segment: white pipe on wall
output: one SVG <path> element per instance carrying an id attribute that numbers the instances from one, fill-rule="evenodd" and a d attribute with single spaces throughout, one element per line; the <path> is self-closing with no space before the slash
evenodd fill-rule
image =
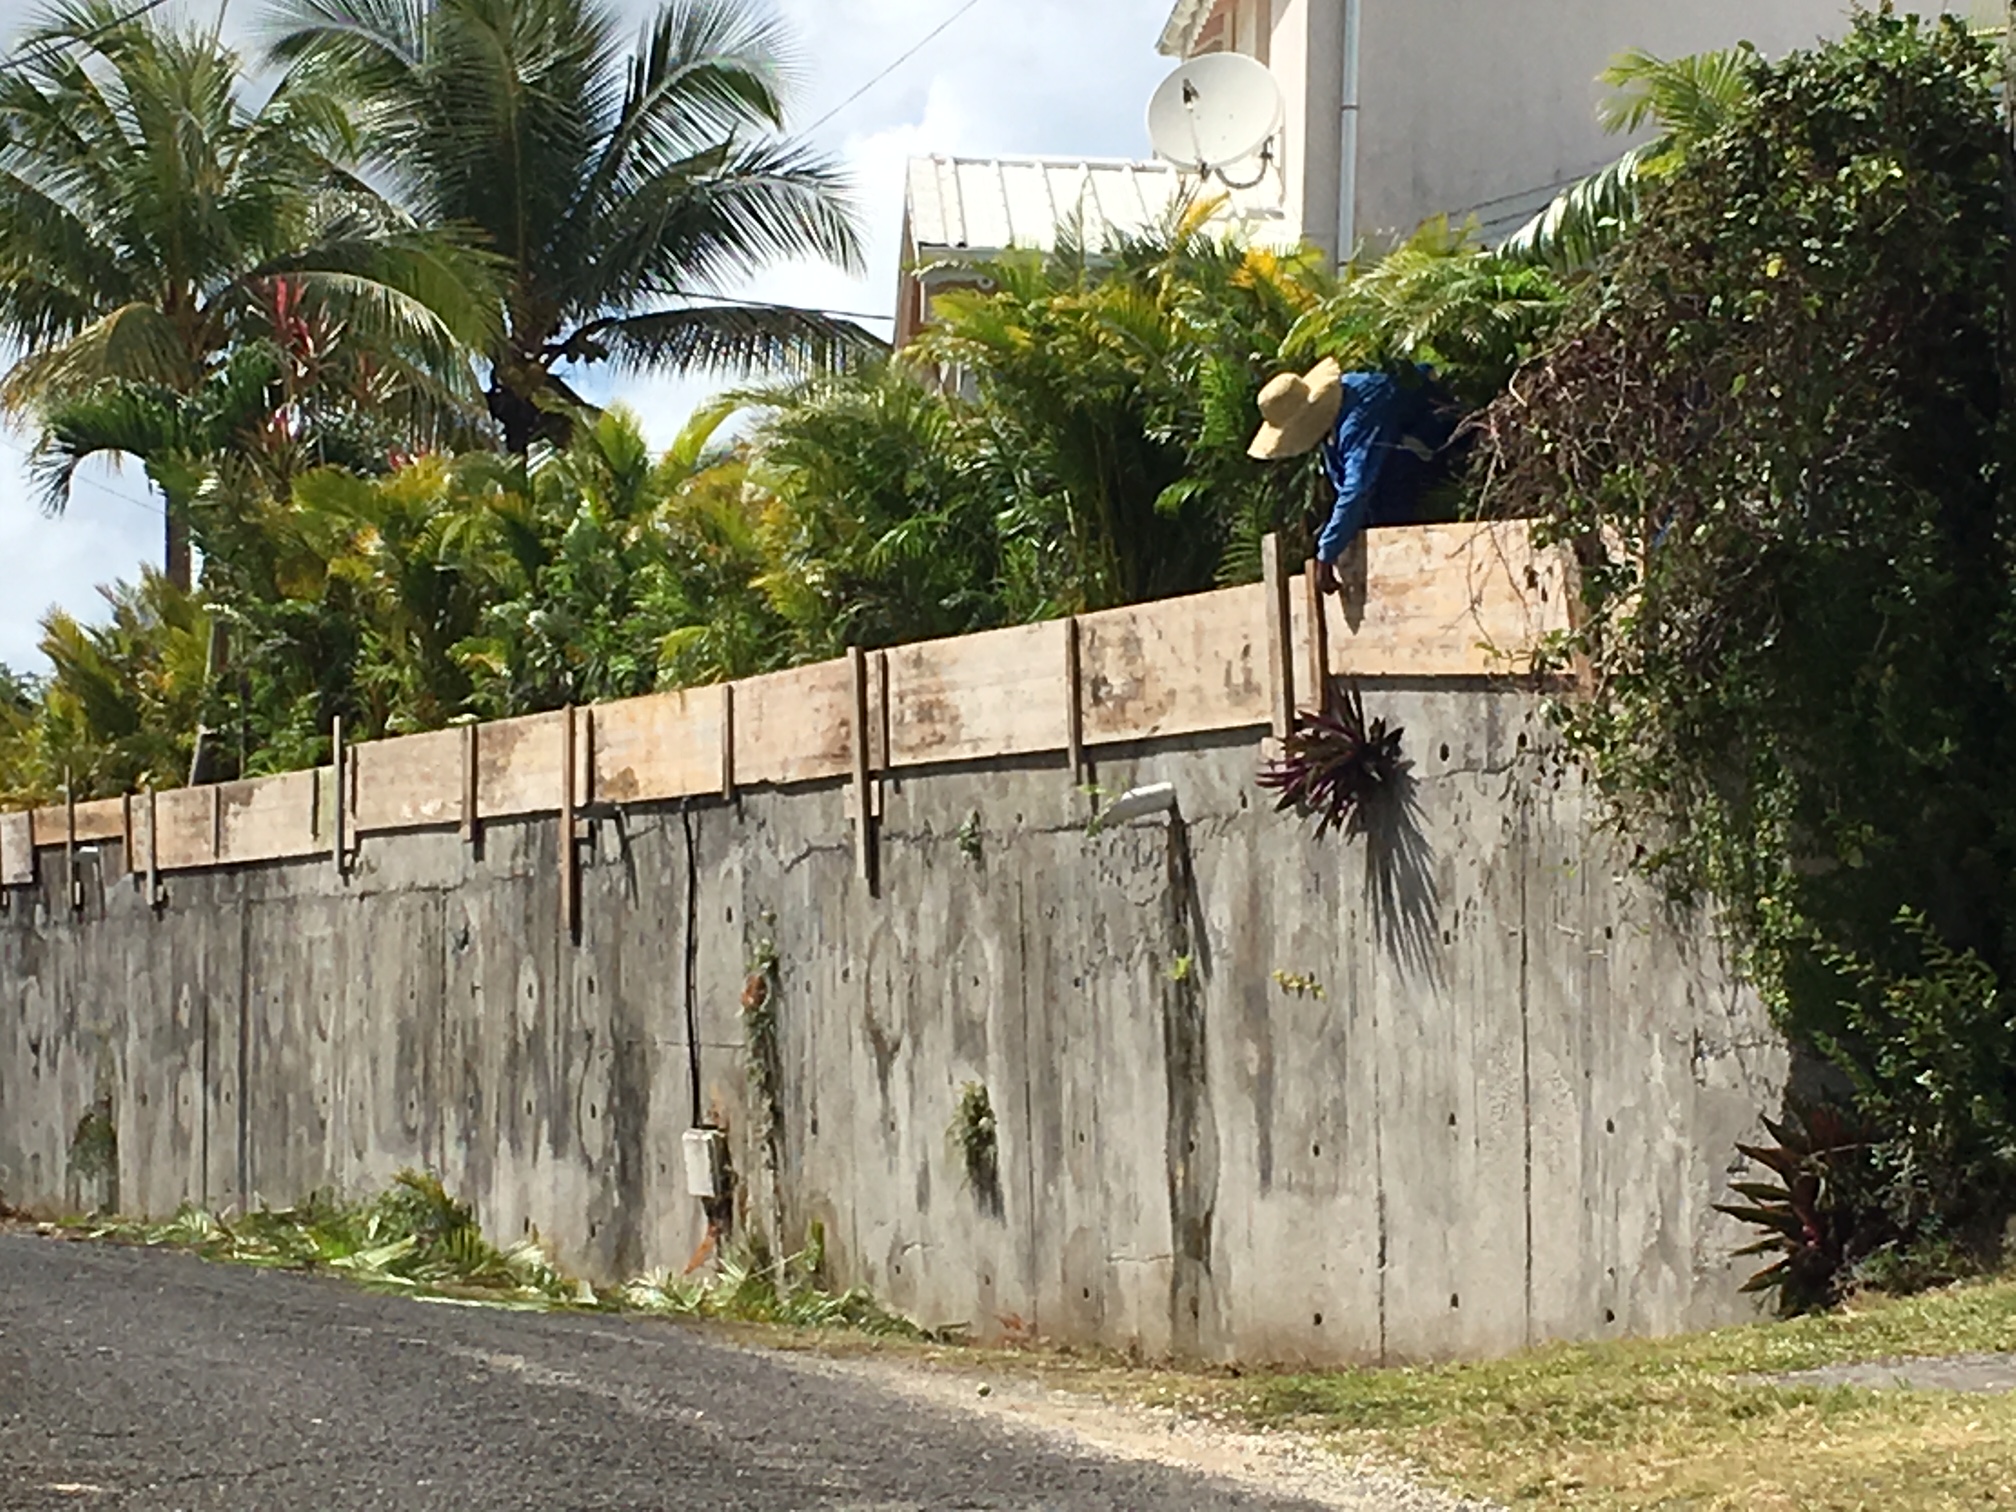
<path id="1" fill-rule="evenodd" d="M 1359 131 L 1362 0 L 1343 0 L 1343 47 L 1339 136 L 1339 193 L 1337 213 L 1337 258 L 1340 266 L 1348 262 L 1356 251 L 1356 207 Z"/>

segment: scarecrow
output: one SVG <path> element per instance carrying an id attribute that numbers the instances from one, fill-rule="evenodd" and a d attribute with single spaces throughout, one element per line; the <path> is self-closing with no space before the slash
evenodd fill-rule
<path id="1" fill-rule="evenodd" d="M 1418 522 L 1424 493 L 1446 470 L 1459 415 L 1426 366 L 1390 373 L 1382 371 L 1344 372 L 1334 359 L 1325 359 L 1306 374 L 1284 373 L 1268 383 L 1258 399 L 1263 422 L 1248 450 L 1252 458 L 1267 461 L 1298 457 L 1321 445 L 1323 469 L 1335 495 L 1332 510 L 1317 539 L 1318 580 L 1324 592 L 1337 592 L 1336 562 L 1367 527 Z"/>

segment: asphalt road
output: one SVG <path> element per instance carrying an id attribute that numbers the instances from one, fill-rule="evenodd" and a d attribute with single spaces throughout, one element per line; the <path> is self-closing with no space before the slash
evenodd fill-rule
<path id="1" fill-rule="evenodd" d="M 694 1328 L 605 1316 L 545 1315 L 427 1304 L 322 1280 L 205 1263 L 185 1256 L 0 1234 L 0 1509 L 367 1509 L 813 1509 L 1308 1509 L 1309 1503 L 1266 1498 L 1161 1465 L 1103 1459 L 960 1412 L 933 1410 L 856 1380 L 726 1344 Z"/>

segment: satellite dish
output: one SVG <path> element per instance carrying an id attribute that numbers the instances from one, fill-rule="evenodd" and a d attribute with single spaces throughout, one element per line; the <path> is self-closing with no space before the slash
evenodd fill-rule
<path id="1" fill-rule="evenodd" d="M 1148 111 L 1149 137 L 1158 156 L 1188 170 L 1210 172 L 1260 156 L 1285 123 L 1285 99 L 1272 73 L 1255 59 L 1238 53 L 1211 53 L 1187 61 L 1157 88 Z"/>

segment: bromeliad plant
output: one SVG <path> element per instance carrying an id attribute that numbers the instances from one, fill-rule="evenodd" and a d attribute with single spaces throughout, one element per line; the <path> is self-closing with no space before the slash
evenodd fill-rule
<path id="1" fill-rule="evenodd" d="M 1773 1255 L 1778 1257 L 1746 1281 L 1743 1292 L 1775 1294 L 1780 1315 L 1790 1316 L 1830 1306 L 1841 1298 L 1856 1264 L 1876 1251 L 1891 1235 L 1870 1177 L 1871 1139 L 1845 1112 L 1830 1105 L 1789 1101 L 1783 1121 L 1763 1120 L 1775 1144 L 1767 1146 L 1738 1145 L 1740 1152 L 1773 1174 L 1775 1181 L 1732 1183 L 1732 1190 L 1746 1202 L 1717 1205 L 1717 1210 L 1763 1230 L 1765 1237 L 1735 1252 L 1739 1255 Z"/>
<path id="2" fill-rule="evenodd" d="M 1400 727 L 1389 729 L 1383 719 L 1367 722 L 1360 692 L 1350 688 L 1319 713 L 1299 716 L 1295 731 L 1285 740 L 1281 756 L 1261 771 L 1259 785 L 1280 794 L 1276 811 L 1317 816 L 1317 839 L 1334 829 L 1346 830 L 1378 794 L 1392 786 L 1404 771 Z"/>

